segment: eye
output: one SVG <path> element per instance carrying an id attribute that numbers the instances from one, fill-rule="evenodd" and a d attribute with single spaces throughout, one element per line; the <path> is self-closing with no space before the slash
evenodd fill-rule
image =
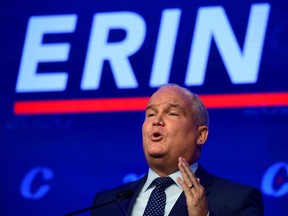
<path id="1" fill-rule="evenodd" d="M 170 116 L 178 116 L 178 114 L 174 112 L 170 112 L 169 115 Z"/>
<path id="2" fill-rule="evenodd" d="M 156 116 L 156 114 L 154 113 L 149 113 L 145 116 L 150 117 Z"/>

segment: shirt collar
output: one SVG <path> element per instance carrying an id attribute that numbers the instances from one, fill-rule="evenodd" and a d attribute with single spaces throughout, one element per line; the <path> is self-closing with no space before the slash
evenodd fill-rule
<path id="1" fill-rule="evenodd" d="M 160 176 L 150 168 L 149 167 L 147 179 L 143 187 L 143 191 L 148 191 L 146 190 L 150 187 L 153 180 Z M 177 177 L 181 177 L 179 178 L 183 179 L 181 174 L 180 170 L 177 170 L 177 171 L 169 175 L 180 188 L 182 188 L 181 187 L 177 181 Z M 190 164 L 190 169 L 191 169 L 193 173 L 195 173 L 198 167 L 198 163 L 196 160 L 196 162 L 191 165 Z"/>

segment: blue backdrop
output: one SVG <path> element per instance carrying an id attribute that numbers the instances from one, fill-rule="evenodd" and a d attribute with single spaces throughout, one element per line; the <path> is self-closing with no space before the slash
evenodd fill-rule
<path id="1" fill-rule="evenodd" d="M 265 215 L 288 215 L 288 162 L 287 158 L 288 122 L 288 4 L 284 1 L 179 1 L 173 0 L 163 1 L 107 0 L 59 1 L 5 0 L 0 2 L 0 76 L 0 161 L 0 214 L 7 216 L 21 215 L 38 216 L 59 215 L 90 206 L 95 193 L 139 178 L 148 170 L 142 150 L 141 130 L 147 98 L 162 84 L 173 82 L 188 88 L 202 97 L 210 114 L 210 133 L 200 161 L 211 173 L 225 177 L 237 182 L 257 187 L 263 194 L 265 205 Z"/>

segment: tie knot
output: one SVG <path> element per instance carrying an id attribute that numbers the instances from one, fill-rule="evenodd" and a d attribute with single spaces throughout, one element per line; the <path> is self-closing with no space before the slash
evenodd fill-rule
<path id="1" fill-rule="evenodd" d="M 159 187 L 164 190 L 172 184 L 174 183 L 173 179 L 172 179 L 168 176 L 166 177 L 159 177 L 153 180 L 152 184 L 155 185 L 157 186 L 155 187 Z"/>

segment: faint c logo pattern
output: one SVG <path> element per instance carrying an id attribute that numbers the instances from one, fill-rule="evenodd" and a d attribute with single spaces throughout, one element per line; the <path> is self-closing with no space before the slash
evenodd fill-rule
<path id="1" fill-rule="evenodd" d="M 53 178 L 53 173 L 51 169 L 43 167 L 36 167 L 29 171 L 25 177 L 24 178 L 22 182 L 20 190 L 21 194 L 24 198 L 31 199 L 39 199 L 46 195 L 47 193 L 50 189 L 50 185 L 45 182 Z"/>
<path id="2" fill-rule="evenodd" d="M 277 162 L 268 168 L 263 177 L 262 182 L 261 188 L 263 193 L 268 196 L 279 197 L 283 196 L 287 194 L 288 194 L 288 163 L 284 162 Z"/>

